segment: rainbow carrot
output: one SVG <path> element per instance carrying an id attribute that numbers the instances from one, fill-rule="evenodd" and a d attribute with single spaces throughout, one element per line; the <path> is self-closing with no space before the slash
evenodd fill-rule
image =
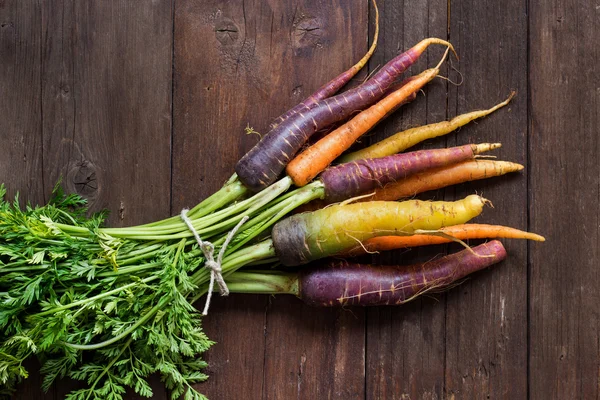
<path id="1" fill-rule="evenodd" d="M 387 90 L 406 69 L 414 63 L 428 46 L 432 44 L 442 44 L 453 50 L 451 44 L 441 39 L 431 38 L 422 41 L 409 50 L 393 59 L 371 78 L 357 87 L 332 97 L 321 100 L 305 113 L 301 112 L 291 116 L 274 128 L 266 135 L 247 153 L 237 162 L 235 170 L 241 182 L 251 190 L 258 191 L 275 182 L 290 161 L 315 132 L 325 129 L 335 123 L 347 119 L 352 113 L 365 109 L 383 97 Z"/>
<path id="2" fill-rule="evenodd" d="M 447 54 L 448 49 L 444 57 L 436 67 L 425 71 L 415 77 L 395 92 L 387 96 L 369 108 L 363 111 L 348 122 L 326 136 L 293 159 L 287 166 L 286 171 L 297 186 L 304 186 L 322 171 L 334 160 L 346 150 L 361 136 L 367 132 L 401 103 L 419 90 L 439 74 L 439 69 Z"/>

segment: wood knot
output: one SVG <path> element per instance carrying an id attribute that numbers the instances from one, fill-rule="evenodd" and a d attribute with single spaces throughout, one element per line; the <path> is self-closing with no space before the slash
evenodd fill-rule
<path id="1" fill-rule="evenodd" d="M 308 48 L 316 48 L 322 46 L 322 40 L 324 33 L 322 21 L 319 18 L 304 14 L 300 14 L 296 18 L 293 23 L 292 37 L 293 47 L 297 49 Z"/>
<path id="2" fill-rule="evenodd" d="M 302 89 L 303 85 L 297 85 L 299 86 L 295 86 L 292 90 L 292 95 L 297 97 L 302 95 Z"/>
<path id="3" fill-rule="evenodd" d="M 239 29 L 233 20 L 225 17 L 216 23 L 215 28 L 215 35 L 217 39 L 222 45 L 227 46 L 233 45 L 237 41 L 239 37 Z"/>
<path id="4" fill-rule="evenodd" d="M 59 88 L 59 92 L 58 95 L 63 98 L 67 98 L 66 99 L 70 98 L 70 93 L 71 89 L 69 85 L 67 84 L 61 84 Z"/>
<path id="5" fill-rule="evenodd" d="M 67 181 L 70 191 L 73 191 L 85 198 L 91 203 L 91 202 L 97 198 L 99 185 L 97 179 L 96 167 L 88 160 L 83 160 L 75 163 L 68 172 L 67 177 Z"/>

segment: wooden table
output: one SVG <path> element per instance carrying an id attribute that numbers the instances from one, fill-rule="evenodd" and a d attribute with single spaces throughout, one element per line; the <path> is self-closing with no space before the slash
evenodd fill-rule
<path id="1" fill-rule="evenodd" d="M 493 201 L 495 207 L 486 209 L 479 222 L 502 223 L 546 235 L 546 244 L 505 241 L 510 258 L 496 268 L 480 273 L 452 291 L 396 308 L 321 310 L 308 308 L 292 297 L 237 296 L 215 299 L 204 328 L 217 343 L 208 354 L 211 378 L 199 388 L 212 399 L 452 399 L 595 398 L 600 394 L 599 275 L 599 229 L 600 169 L 598 164 L 600 109 L 600 5 L 590 2 L 508 0 L 504 2 L 467 0 L 410 2 L 379 0 L 381 27 L 379 47 L 368 67 L 371 71 L 427 35 L 450 39 L 461 58 L 451 63 L 465 78 L 460 86 L 440 79 L 428 86 L 419 98 L 390 117 L 362 142 L 374 142 L 401 129 L 445 119 L 470 110 L 490 107 L 515 90 L 519 93 L 510 106 L 451 135 L 424 144 L 426 148 L 478 142 L 502 141 L 498 157 L 527 165 L 522 174 L 444 189 L 427 197 L 453 199 L 478 191 Z M 248 125 L 263 133 L 272 119 L 363 56 L 373 35 L 374 11 L 367 1 L 185 0 L 128 1 L 0 0 L 0 180 L 32 202 L 45 202 L 60 175 L 66 187 L 87 197 L 94 209 L 110 208 L 110 226 L 142 223 L 171 215 L 214 192 L 232 172 L 233 165 L 258 139 L 243 132 Z M 43 396 L 38 390 L 41 378 L 35 373 L 14 397 L 22 399 L 61 399 L 74 385 L 69 382 L 60 383 Z M 424 259 L 448 251 L 448 246 L 374 256 L 376 262 L 397 262 Z M 415 72 L 436 64 L 443 49 L 431 48 L 411 71 Z M 154 382 L 156 400 L 168 398 L 158 381 Z M 461 77 L 446 66 L 442 73 L 457 82 Z"/>

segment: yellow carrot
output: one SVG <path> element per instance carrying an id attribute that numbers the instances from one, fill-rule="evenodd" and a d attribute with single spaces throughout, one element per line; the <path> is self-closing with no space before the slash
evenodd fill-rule
<path id="1" fill-rule="evenodd" d="M 405 150 L 425 140 L 433 138 L 447 134 L 468 123 L 476 119 L 486 116 L 509 103 L 516 93 L 512 92 L 506 100 L 489 109 L 485 110 L 476 111 L 460 115 L 449 121 L 445 121 L 409 129 L 395 134 L 373 145 L 361 150 L 340 157 L 339 162 L 344 163 L 360 159 L 379 158 L 394 154 Z"/>
<path id="2" fill-rule="evenodd" d="M 353 247 L 358 243 L 377 236 L 401 235 L 411 235 L 420 230 L 436 230 L 446 226 L 463 224 L 480 214 L 484 206 L 488 201 L 478 195 L 472 195 L 454 202 L 439 201 L 435 202 L 412 200 L 401 202 L 378 202 L 343 204 L 338 204 L 311 213 L 297 214 L 278 222 L 272 230 L 272 238 L 276 254 L 282 263 L 288 266 L 299 265 L 317 259 L 337 254 Z"/>
<path id="3" fill-rule="evenodd" d="M 411 197 L 419 193 L 437 189 L 448 186 L 465 182 L 503 175 L 511 172 L 515 172 L 523 169 L 522 165 L 515 163 L 503 161 L 477 159 L 479 160 L 469 160 L 452 165 L 433 169 L 420 173 L 415 174 L 396 182 L 390 183 L 383 188 L 376 189 L 373 196 L 365 199 L 365 201 L 382 200 L 395 200 Z"/>

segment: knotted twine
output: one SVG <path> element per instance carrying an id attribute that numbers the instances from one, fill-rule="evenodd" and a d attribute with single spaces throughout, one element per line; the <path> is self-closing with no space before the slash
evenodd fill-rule
<path id="1" fill-rule="evenodd" d="M 216 281 L 219 287 L 220 296 L 228 296 L 229 290 L 222 276 L 222 259 L 227 247 L 241 226 L 248 220 L 249 216 L 244 216 L 232 230 L 228 234 L 220 250 L 216 260 L 214 258 L 214 244 L 208 241 L 203 241 L 194 227 L 191 220 L 187 215 L 189 209 L 183 209 L 180 216 L 194 236 L 199 246 L 203 253 L 206 260 L 204 266 L 211 271 L 208 291 L 204 309 L 202 313 L 203 316 L 207 316 L 214 287 L 214 282 Z"/>

